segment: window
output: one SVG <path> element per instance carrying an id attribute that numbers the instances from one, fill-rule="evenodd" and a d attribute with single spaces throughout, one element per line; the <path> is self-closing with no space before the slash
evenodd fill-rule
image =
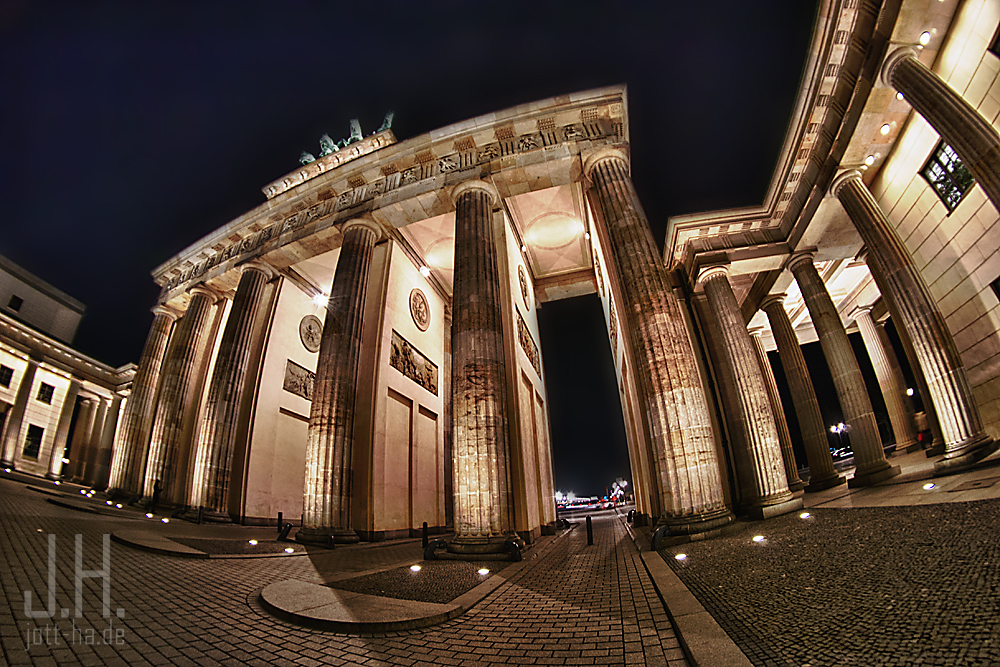
<path id="1" fill-rule="evenodd" d="M 1000 28 L 998 28 L 989 47 L 988 46 L 988 51 L 999 57 L 1000 57 Z"/>
<path id="2" fill-rule="evenodd" d="M 25 445 L 23 451 L 23 457 L 28 458 L 37 459 L 44 432 L 44 428 L 29 424 L 28 428 L 28 432 L 25 439 Z"/>
<path id="3" fill-rule="evenodd" d="M 932 155 L 920 173 L 934 190 L 950 212 L 954 210 L 967 192 L 971 189 L 975 182 L 974 178 L 951 147 L 942 141 Z"/>
<path id="4" fill-rule="evenodd" d="M 0 386 L 8 387 L 9 389 L 12 378 L 13 373 L 13 369 L 6 366 L 0 365 Z"/>
<path id="5" fill-rule="evenodd" d="M 16 295 L 12 295 L 8 303 L 8 308 L 16 312 L 20 309 L 23 303 L 23 299 Z"/>
<path id="6" fill-rule="evenodd" d="M 54 390 L 53 386 L 41 382 L 36 398 L 37 400 L 51 405 Z"/>

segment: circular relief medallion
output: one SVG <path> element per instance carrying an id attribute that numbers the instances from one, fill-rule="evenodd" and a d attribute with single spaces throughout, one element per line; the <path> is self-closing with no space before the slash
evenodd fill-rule
<path id="1" fill-rule="evenodd" d="M 415 288 L 410 292 L 409 299 L 409 307 L 412 318 L 417 327 L 422 331 L 426 331 L 430 322 L 430 312 L 427 300 L 424 294 L 420 289 Z"/>
<path id="2" fill-rule="evenodd" d="M 318 352 L 321 342 L 323 326 L 319 318 L 311 314 L 305 316 L 300 322 L 299 329 L 300 339 L 305 348 L 310 352 Z"/>
<path id="3" fill-rule="evenodd" d="M 518 279 L 523 301 L 527 309 L 530 310 L 531 306 L 528 285 L 525 272 L 523 265 L 518 265 Z"/>

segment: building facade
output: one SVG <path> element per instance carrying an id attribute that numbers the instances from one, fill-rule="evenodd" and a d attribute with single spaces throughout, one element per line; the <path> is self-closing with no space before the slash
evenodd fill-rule
<path id="1" fill-rule="evenodd" d="M 769 190 L 762 205 L 670 218 L 662 256 L 630 178 L 628 100 L 625 87 L 610 87 L 543 100 L 469 120 L 399 143 L 388 128 L 330 151 L 262 189 L 267 201 L 155 268 L 153 278 L 163 288 L 116 443 L 111 487 L 138 496 L 162 487 L 162 502 L 203 509 L 208 517 L 252 523 L 302 517 L 299 539 L 321 542 L 410 536 L 423 525 L 456 533 L 448 549 L 460 555 L 499 551 L 516 536 L 529 542 L 553 526 L 555 512 L 546 376 L 535 311 L 545 302 L 589 293 L 601 297 L 616 369 L 639 513 L 678 534 L 717 530 L 738 514 L 764 519 L 802 507 L 800 494 L 847 482 L 833 467 L 827 432 L 800 345 L 818 339 L 834 379 L 857 464 L 851 485 L 874 485 L 900 472 L 885 455 L 868 392 L 882 392 L 898 451 L 916 446 L 917 425 L 896 357 L 881 325 L 890 317 L 918 374 L 940 473 L 973 465 L 994 452 L 1000 423 L 1000 350 L 994 282 L 1000 277 L 997 115 L 1000 109 L 996 37 L 1000 7 L 986 0 L 899 1 L 821 0 L 795 108 Z M 847 333 L 859 329 L 878 378 L 878 388 L 866 387 Z M 795 405 L 782 406 L 766 351 L 778 351 Z M 792 434 L 783 415 L 794 410 L 800 429 Z M 807 461 L 795 461 L 792 440 L 802 442 Z"/>

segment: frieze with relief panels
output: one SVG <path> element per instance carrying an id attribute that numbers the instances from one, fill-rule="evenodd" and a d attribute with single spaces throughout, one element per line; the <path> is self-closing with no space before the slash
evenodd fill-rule
<path id="1" fill-rule="evenodd" d="M 312 400 L 316 374 L 287 358 L 283 386 L 284 390 L 310 401 Z"/>
<path id="2" fill-rule="evenodd" d="M 416 156 L 416 165 L 390 173 L 370 183 L 360 183 L 342 193 L 319 202 L 305 209 L 291 214 L 266 228 L 251 234 L 232 244 L 213 256 L 200 261 L 165 283 L 161 291 L 168 292 L 189 281 L 199 278 L 212 268 L 232 258 L 254 252 L 270 240 L 301 228 L 310 223 L 361 205 L 401 188 L 469 167 L 480 167 L 505 158 L 549 148 L 557 144 L 591 140 L 607 140 L 624 141 L 622 123 L 618 120 L 599 117 L 592 120 L 559 126 L 519 135 L 513 135 L 513 126 L 509 137 L 498 128 L 496 141 L 438 157 L 427 151 Z M 502 171 L 503 165 L 497 165 L 492 171 Z"/>
<path id="3" fill-rule="evenodd" d="M 542 376 L 540 356 L 538 348 L 520 312 L 515 310 L 517 315 L 518 331 L 518 337 L 519 343 L 535 370 L 540 379 Z"/>
<path id="4" fill-rule="evenodd" d="M 438 367 L 397 332 L 392 330 L 391 346 L 389 363 L 391 367 L 396 369 L 405 376 L 436 396 L 438 392 Z"/>

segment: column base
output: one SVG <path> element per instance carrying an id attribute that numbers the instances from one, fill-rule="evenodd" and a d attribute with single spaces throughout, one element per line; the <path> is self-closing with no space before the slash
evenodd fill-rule
<path id="1" fill-rule="evenodd" d="M 659 518 L 657 525 L 664 525 L 668 527 L 671 535 L 689 535 L 702 533 L 723 527 L 734 521 L 735 517 L 727 507 L 722 507 L 717 509 L 693 515 L 684 515 L 678 516 L 666 515 Z M 644 523 L 635 525 L 646 525 Z"/>
<path id="2" fill-rule="evenodd" d="M 794 482 L 790 482 L 788 485 L 789 490 L 793 493 L 800 491 L 804 489 L 806 485 L 801 479 L 798 479 Z"/>
<path id="3" fill-rule="evenodd" d="M 8 470 L 12 471 L 17 470 L 13 462 L 4 461 L 0 461 L 0 470 Z"/>
<path id="4" fill-rule="evenodd" d="M 946 475 L 961 471 L 971 467 L 983 459 L 994 453 L 1000 446 L 1000 441 L 996 441 L 984 434 L 974 440 L 959 445 L 946 452 L 944 458 L 934 464 L 934 475 Z"/>
<path id="5" fill-rule="evenodd" d="M 938 456 L 944 455 L 946 451 L 945 445 L 943 441 L 937 441 L 933 442 L 929 448 L 925 450 L 925 456 L 928 458 L 932 458 Z"/>
<path id="6" fill-rule="evenodd" d="M 912 444 L 906 446 L 905 451 L 906 454 L 922 451 L 922 444 L 918 441 L 916 441 Z"/>
<path id="7" fill-rule="evenodd" d="M 900 474 L 901 470 L 901 466 L 890 466 L 888 465 L 884 468 L 879 469 L 873 472 L 862 473 L 860 474 L 856 471 L 853 477 L 848 480 L 848 488 L 854 488 L 871 486 L 879 483 Z"/>
<path id="8" fill-rule="evenodd" d="M 356 532 L 351 529 L 331 528 L 322 527 L 316 528 L 303 527 L 296 533 L 295 540 L 306 544 L 315 544 L 324 546 L 328 546 L 332 542 L 338 544 L 351 544 L 358 543 L 360 539 Z"/>
<path id="9" fill-rule="evenodd" d="M 517 534 L 489 537 L 456 537 L 447 545 L 447 553 L 452 554 L 454 558 L 462 558 L 472 560 L 482 559 L 482 556 L 488 555 L 492 557 L 502 554 L 509 554 L 508 550 L 505 544 L 509 541 L 513 541 L 523 548 L 525 543 Z"/>
<path id="10" fill-rule="evenodd" d="M 752 519 L 757 520 L 764 520 L 792 512 L 803 508 L 803 499 L 800 497 L 773 504 L 762 506 L 752 506 L 747 508 L 747 516 Z"/>
<path id="11" fill-rule="evenodd" d="M 221 512 L 212 509 L 204 508 L 202 511 L 202 523 L 233 523 L 232 519 L 228 513 Z M 197 522 L 198 518 L 198 508 L 190 508 L 182 518 L 187 521 Z"/>
<path id="12" fill-rule="evenodd" d="M 835 473 L 832 474 L 824 478 L 818 479 L 810 479 L 809 485 L 805 487 L 805 493 L 811 493 L 817 492 L 835 487 L 848 481 L 846 478 Z"/>
<path id="13" fill-rule="evenodd" d="M 51 472 L 47 472 L 45 476 L 45 478 L 50 480 L 57 481 L 61 481 L 62 479 L 62 475 L 60 474 L 54 474 Z"/>

